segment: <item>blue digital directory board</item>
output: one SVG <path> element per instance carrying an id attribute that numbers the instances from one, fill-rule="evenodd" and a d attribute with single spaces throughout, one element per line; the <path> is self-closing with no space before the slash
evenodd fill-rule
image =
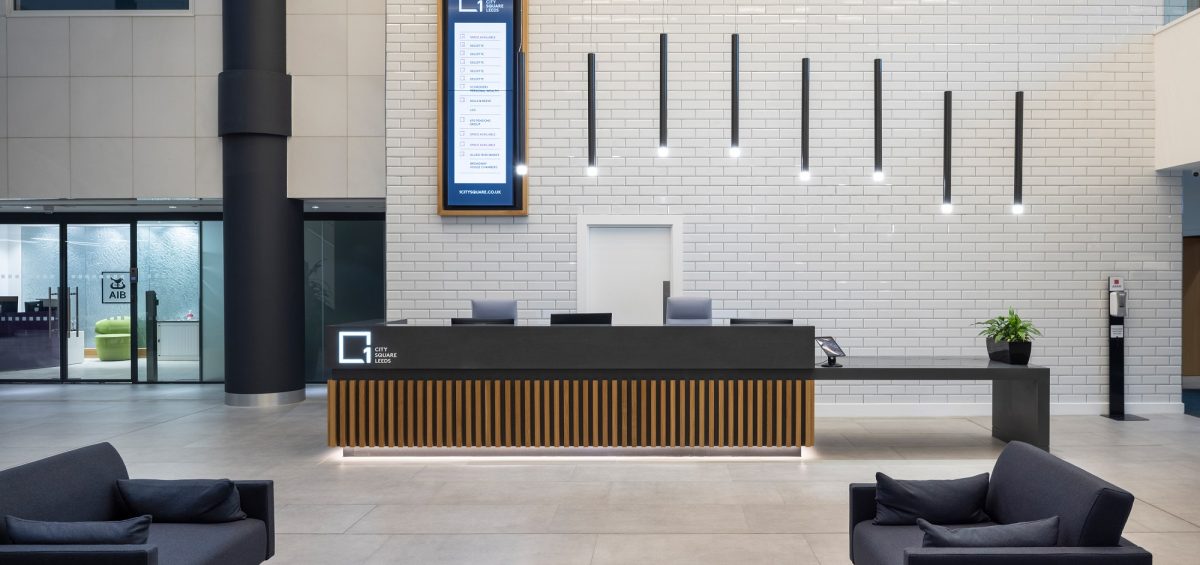
<path id="1" fill-rule="evenodd" d="M 523 178 L 514 172 L 524 142 L 523 94 L 524 76 L 522 47 L 523 25 L 520 0 L 442 0 L 441 37 L 441 114 L 440 212 L 444 214 L 525 213 Z"/>

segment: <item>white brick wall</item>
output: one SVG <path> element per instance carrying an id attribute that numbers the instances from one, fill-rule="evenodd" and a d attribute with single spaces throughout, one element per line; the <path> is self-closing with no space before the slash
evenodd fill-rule
<path id="1" fill-rule="evenodd" d="M 671 158 L 657 159 L 657 35 L 663 28 L 660 3 L 623 0 L 584 2 L 530 1 L 530 216 L 526 218 L 441 218 L 436 215 L 436 0 L 388 0 L 387 77 L 388 257 L 389 317 L 432 323 L 467 314 L 472 296 L 512 296 L 520 299 L 523 319 L 537 323 L 553 312 L 575 309 L 575 218 L 581 214 L 649 214 L 685 218 L 685 291 L 713 296 L 716 317 L 793 317 L 838 337 L 851 355 L 941 354 L 978 357 L 984 348 L 970 324 L 1014 305 L 1047 333 L 1035 346 L 1035 362 L 1052 367 L 1056 411 L 1098 412 L 1107 395 L 1106 277 L 1113 273 L 1128 278 L 1131 311 L 1127 341 L 1129 400 L 1145 410 L 1176 410 L 1180 401 L 1180 180 L 1153 172 L 1154 113 L 1152 31 L 1165 20 L 1162 0 L 1008 0 L 953 2 L 947 31 L 945 4 L 907 1 L 668 0 L 666 29 L 671 35 Z M 988 384 L 868 382 L 819 385 L 820 402 L 967 405 L 970 412 L 988 401 Z M 585 177 L 585 55 L 593 46 L 599 57 L 600 178 Z M 1010 216 L 1013 90 L 1026 90 L 1026 215 Z M 955 215 L 940 215 L 942 101 L 947 69 L 955 100 Z M 871 183 L 871 60 L 878 54 L 885 60 L 885 186 Z M 742 33 L 742 160 L 728 160 L 728 33 Z M 798 183 L 800 58 L 806 53 L 813 59 L 812 183 Z"/>

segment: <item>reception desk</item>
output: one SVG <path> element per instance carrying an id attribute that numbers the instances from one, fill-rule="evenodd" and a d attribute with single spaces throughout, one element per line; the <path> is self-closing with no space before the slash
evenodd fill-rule
<path id="1" fill-rule="evenodd" d="M 329 445 L 346 448 L 462 448 L 483 449 L 542 448 L 670 450 L 777 448 L 799 453 L 799 447 L 813 444 L 813 328 L 809 326 L 459 326 L 415 326 L 385 323 L 329 327 L 326 336 L 327 365 L 330 370 L 328 434 Z"/>
<path id="2" fill-rule="evenodd" d="M 714 452 L 766 448 L 785 449 L 798 456 L 800 447 L 814 445 L 815 381 L 927 381 L 964 380 L 992 382 L 992 436 L 1005 441 L 1019 440 L 1049 449 L 1049 368 L 1011 365 L 973 358 L 917 357 L 844 357 L 839 368 L 818 367 L 813 360 L 813 326 L 415 326 L 381 323 L 332 326 L 326 332 L 328 383 L 328 443 L 352 451 L 372 448 L 510 450 L 517 448 L 605 448 L 595 452 L 674 450 Z"/>

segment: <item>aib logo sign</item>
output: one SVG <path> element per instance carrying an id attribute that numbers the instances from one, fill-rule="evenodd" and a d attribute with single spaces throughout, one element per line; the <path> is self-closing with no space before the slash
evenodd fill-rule
<path id="1" fill-rule="evenodd" d="M 127 281 L 129 277 L 129 272 L 101 272 L 102 294 L 102 303 L 107 304 L 128 304 L 130 301 L 130 292 Z"/>
<path id="2" fill-rule="evenodd" d="M 338 335 L 338 364 L 368 364 L 372 362 L 372 335 L 370 331 L 341 331 Z"/>

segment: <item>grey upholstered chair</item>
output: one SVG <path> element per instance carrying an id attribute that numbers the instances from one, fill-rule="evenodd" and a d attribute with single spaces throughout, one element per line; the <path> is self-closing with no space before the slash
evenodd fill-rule
<path id="1" fill-rule="evenodd" d="M 471 299 L 472 313 L 472 318 L 480 320 L 501 320 L 510 319 L 515 321 L 518 317 L 518 309 L 516 300 L 499 299 Z"/>
<path id="2" fill-rule="evenodd" d="M 1152 555 L 1121 536 L 1134 503 L 1133 495 L 1067 462 L 1029 444 L 1011 441 L 1000 455 L 992 472 L 983 510 L 993 522 L 976 525 L 1009 524 L 1038 520 L 1057 516 L 1059 520 L 1059 544 L 1053 547 L 953 548 L 923 547 L 923 532 L 917 525 L 878 525 L 873 523 L 877 508 L 875 484 L 850 484 L 850 560 L 857 565 L 1152 565 Z"/>
<path id="3" fill-rule="evenodd" d="M 681 296 L 667 297 L 666 312 L 666 325 L 712 325 L 712 299 L 705 297 Z"/>

